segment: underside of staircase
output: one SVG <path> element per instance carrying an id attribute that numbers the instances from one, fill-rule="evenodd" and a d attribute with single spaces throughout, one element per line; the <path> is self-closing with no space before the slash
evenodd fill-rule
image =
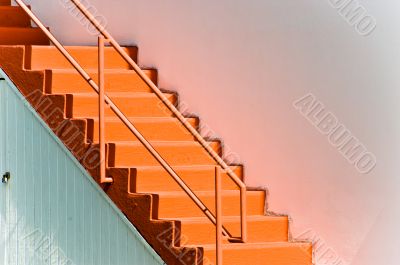
<path id="1" fill-rule="evenodd" d="M 215 228 L 212 224 L 111 110 L 106 107 L 107 175 L 113 178 L 113 184 L 101 185 L 104 190 L 166 263 L 181 265 L 214 264 L 216 252 L 215 245 Z M 86 82 L 49 41 L 39 29 L 31 26 L 31 21 L 21 8 L 12 6 L 8 0 L 0 0 L 0 66 L 6 73 L 50 127 L 94 178 L 99 183 L 97 163 L 98 153 L 98 96 Z M 112 48 L 105 47 L 105 67 L 106 93 L 199 197 L 211 209 L 215 209 L 214 183 L 216 162 L 212 158 L 146 84 Z M 291 242 L 289 235 L 289 221 L 287 216 L 268 215 L 266 207 L 266 192 L 262 190 L 248 190 L 247 196 L 248 243 L 232 243 L 224 241 L 224 264 L 312 265 L 312 245 L 306 242 Z M 223 223 L 235 235 L 240 235 L 240 214 L 239 191 L 228 175 L 223 174 Z M 92 77 L 97 81 L 97 47 L 79 46 L 66 48 Z M 220 140 L 209 140 L 210 146 L 222 156 L 223 149 Z M 138 48 L 134 47 L 125 47 L 133 60 L 137 61 Z M 157 70 L 147 68 L 146 73 L 157 85 Z M 244 172 L 242 165 L 231 165 L 234 172 L 243 179 Z M 169 100 L 176 104 L 179 99 L 177 93 L 165 92 Z M 198 117 L 186 117 L 196 129 L 199 125 Z"/>

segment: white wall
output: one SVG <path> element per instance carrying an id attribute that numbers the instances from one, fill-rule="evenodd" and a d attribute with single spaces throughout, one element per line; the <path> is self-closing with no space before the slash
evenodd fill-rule
<path id="1" fill-rule="evenodd" d="M 215 1 L 173 0 L 165 1 L 91 0 L 92 5 L 108 20 L 107 28 L 124 44 L 137 44 L 140 49 L 140 65 L 159 68 L 161 88 L 178 90 L 183 100 L 193 113 L 199 114 L 205 123 L 224 139 L 227 146 L 240 155 L 240 161 L 246 164 L 247 183 L 252 186 L 268 186 L 270 210 L 292 215 L 294 235 L 305 234 L 324 243 L 324 249 L 332 249 L 341 259 L 322 264 L 322 249 L 316 254 L 317 264 L 398 265 L 400 255 L 398 251 L 400 210 L 395 193 L 399 185 L 399 93 L 400 79 L 397 74 L 400 68 L 399 0 L 358 0 L 376 20 L 378 26 L 369 36 L 361 36 L 329 3 L 339 0 L 223 0 Z M 314 127 L 292 106 L 292 102 L 308 93 L 312 93 L 377 157 L 377 166 L 368 174 L 361 174 L 329 143 L 327 138 Z M 95 37 L 89 35 L 61 6 L 62 0 L 47 1 L 31 0 L 33 8 L 39 15 L 66 44 L 94 43 Z"/>

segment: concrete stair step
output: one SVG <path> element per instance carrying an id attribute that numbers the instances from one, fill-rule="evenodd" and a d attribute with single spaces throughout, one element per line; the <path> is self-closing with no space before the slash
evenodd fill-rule
<path id="1" fill-rule="evenodd" d="M 288 225 L 289 221 L 287 216 L 267 216 L 260 215 L 256 216 L 247 216 L 248 234 L 248 238 L 247 243 L 266 242 L 283 242 L 288 241 Z M 181 242 L 184 245 L 190 245 L 215 244 L 215 226 L 205 217 L 200 217 L 196 218 L 181 218 Z M 223 216 L 223 223 L 225 228 L 230 232 L 233 237 L 240 237 L 240 216 Z"/>
<path id="2" fill-rule="evenodd" d="M 204 217 L 204 214 L 184 192 L 159 192 L 159 218 L 166 219 L 173 219 L 183 217 Z M 224 216 L 234 216 L 240 214 L 240 192 L 232 190 L 223 190 L 222 195 L 223 207 L 222 211 Z M 265 201 L 266 197 L 264 191 L 247 191 L 247 215 L 263 215 L 265 211 Z M 211 211 L 214 212 L 215 206 L 215 193 L 212 191 L 200 191 L 195 193 Z"/>
<path id="3" fill-rule="evenodd" d="M 106 93 L 122 112 L 128 117 L 171 117 L 172 113 L 155 94 L 151 93 Z M 98 116 L 98 97 L 95 93 L 81 94 L 73 94 L 72 112 L 73 118 L 81 118 Z M 169 93 L 165 93 L 166 97 L 173 103 L 176 104 L 177 98 L 175 94 Z M 109 117 L 116 116 L 108 106 L 105 110 L 105 115 Z"/>
<path id="4" fill-rule="evenodd" d="M 0 1 L 0 27 L 29 27 L 31 26 L 31 22 L 30 17 L 26 14 L 22 8 L 14 6 L 10 6 L 2 5 Z"/>
<path id="5" fill-rule="evenodd" d="M 70 93 L 95 93 L 92 87 L 80 76 L 78 72 L 72 69 L 53 69 L 46 72 L 46 77 L 48 80 L 46 88 L 47 93 L 57 93 L 61 94 Z M 134 70 L 108 69 L 105 72 L 105 89 L 106 93 L 113 92 L 152 92 L 152 91 L 139 76 Z M 144 70 L 148 77 L 157 85 L 157 70 Z M 96 69 L 89 69 L 87 72 L 97 84 L 98 76 Z"/>
<path id="6" fill-rule="evenodd" d="M 146 167 L 139 167 L 134 169 L 134 176 L 130 180 L 130 188 L 131 192 L 146 193 L 153 193 L 173 191 L 183 191 L 180 187 L 166 171 L 161 166 L 150 166 Z M 178 166 L 173 168 L 177 173 L 193 191 L 215 191 L 215 166 L 201 166 Z M 222 187 L 226 190 L 238 190 L 237 186 L 226 173 L 222 173 Z M 231 168 L 239 178 L 243 179 L 243 170 L 242 166 L 231 166 Z"/>
<path id="7" fill-rule="evenodd" d="M 11 0 L 0 0 L 0 6 L 10 6 L 11 4 Z"/>
<path id="8" fill-rule="evenodd" d="M 155 117 L 145 118 L 131 117 L 129 119 L 133 124 L 148 140 L 155 141 L 189 141 L 194 140 L 194 136 L 181 124 L 177 118 L 169 117 Z M 105 121 L 105 133 L 106 141 L 112 142 L 131 141 L 138 141 L 134 135 L 122 121 L 117 117 L 107 117 Z M 98 143 L 99 135 L 99 125 L 98 118 L 93 118 L 94 123 L 93 126 L 93 141 Z M 196 128 L 198 125 L 198 121 L 195 117 L 186 119 Z"/>
<path id="9" fill-rule="evenodd" d="M 25 68 L 32 70 L 55 69 L 74 69 L 74 68 L 63 55 L 59 52 L 57 48 L 53 46 L 29 46 L 26 55 Z M 98 48 L 95 46 L 65 46 L 66 50 L 71 54 L 84 69 L 98 69 Z M 130 69 L 130 67 L 120 55 L 111 47 L 105 47 L 105 69 Z M 125 47 L 124 49 L 135 61 L 137 58 L 137 47 Z"/>
<path id="10" fill-rule="evenodd" d="M 50 42 L 44 33 L 38 28 L 33 28 L 11 27 L 0 27 L 0 45 L 49 45 Z"/>
<path id="11" fill-rule="evenodd" d="M 216 163 L 213 159 L 198 142 L 192 141 L 182 141 L 178 142 L 168 141 L 162 141 L 158 142 L 152 141 L 150 142 L 156 151 L 172 166 L 199 165 L 215 165 Z M 110 149 L 115 148 L 115 157 L 109 158 L 110 166 L 115 167 L 126 167 L 130 168 L 142 166 L 159 166 L 159 163 L 140 142 L 118 142 L 113 146 L 111 145 Z M 210 146 L 218 153 L 221 147 L 219 142 L 209 142 Z"/>
<path id="12" fill-rule="evenodd" d="M 312 265 L 312 245 L 308 243 L 274 242 L 269 243 L 257 243 L 235 244 L 226 244 L 223 248 L 223 264 L 230 265 L 245 265 L 249 264 L 254 265 Z M 208 261 L 214 264 L 216 255 L 215 244 L 210 244 L 208 245 L 203 245 L 205 259 L 204 264 L 211 264 L 206 262 Z"/>

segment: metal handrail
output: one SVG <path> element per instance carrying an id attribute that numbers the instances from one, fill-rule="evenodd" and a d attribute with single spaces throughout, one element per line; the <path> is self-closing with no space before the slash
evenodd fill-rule
<path id="1" fill-rule="evenodd" d="M 247 189 L 245 184 L 215 151 L 209 146 L 207 142 L 190 123 L 176 107 L 168 99 L 163 93 L 136 63 L 123 49 L 107 30 L 105 30 L 92 14 L 77 0 L 70 0 L 85 16 L 89 21 L 105 38 L 109 40 L 110 45 L 118 52 L 140 77 L 153 91 L 158 97 L 188 130 L 216 162 L 226 171 L 228 175 L 240 188 L 241 234 L 241 240 L 246 243 L 247 239 L 247 229 L 246 214 L 247 210 L 246 199 L 246 193 Z"/>
<path id="2" fill-rule="evenodd" d="M 99 32 L 99 85 L 97 85 L 89 75 L 54 36 L 41 22 L 22 0 L 15 0 L 18 5 L 23 9 L 32 20 L 45 34 L 55 46 L 95 91 L 99 94 L 100 142 L 100 146 L 102 157 L 100 168 L 102 183 L 108 183 L 112 182 L 112 178 L 105 178 L 105 170 L 104 117 L 104 101 L 138 139 L 151 154 L 172 177 L 177 183 L 193 201 L 203 212 L 222 234 L 233 239 L 227 230 L 222 224 L 221 215 L 220 172 L 220 168 L 216 169 L 216 185 L 218 184 L 218 188 L 216 187 L 216 217 L 208 208 L 185 183 L 168 163 L 163 158 L 112 101 L 108 96 L 104 94 L 104 41 L 107 41 L 128 63 L 140 77 L 153 91 L 158 97 L 170 110 L 220 166 L 227 172 L 229 176 L 240 188 L 240 205 L 241 227 L 241 241 L 246 243 L 247 237 L 246 208 L 246 186 L 227 164 L 223 160 L 208 144 L 207 142 L 187 120 L 183 115 L 165 96 L 161 91 L 147 76 L 143 71 L 123 49 L 117 42 L 100 24 L 78 0 L 71 0 L 75 5 L 86 17 Z M 222 248 L 218 244 L 221 240 L 217 238 L 217 250 Z"/>
<path id="3" fill-rule="evenodd" d="M 201 201 L 177 174 L 162 157 L 154 148 L 136 128 L 129 120 L 119 109 L 112 101 L 107 95 L 104 95 L 104 101 L 109 105 L 111 109 L 123 122 L 154 157 L 174 179 L 189 196 L 214 224 L 216 224 L 216 220 L 214 216 L 208 208 Z M 15 0 L 27 13 L 29 10 L 29 14 L 34 22 L 41 28 L 50 40 L 76 69 L 82 76 L 91 86 L 95 91 L 96 93 L 100 94 L 100 90 L 98 86 L 87 73 L 79 64 L 47 29 L 27 7 L 21 0 Z M 225 229 L 224 234 L 228 236 L 229 234 Z"/>

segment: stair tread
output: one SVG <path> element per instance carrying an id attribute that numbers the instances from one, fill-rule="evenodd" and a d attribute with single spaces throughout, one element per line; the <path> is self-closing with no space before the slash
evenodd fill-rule
<path id="1" fill-rule="evenodd" d="M 41 31 L 41 29 L 37 27 L 31 27 L 27 28 L 23 27 L 10 27 L 0 26 L 0 29 L 5 30 L 25 31 L 32 30 L 36 30 Z M 49 47 L 49 45 L 45 46 L 35 44 L 35 46 Z M 29 45 L 24 45 L 27 46 L 31 46 Z"/>
<path id="2" fill-rule="evenodd" d="M 135 174 L 130 183 L 132 192 L 139 193 L 159 193 L 163 191 L 167 191 L 169 192 L 182 190 L 179 186 L 164 169 L 163 167 L 155 165 L 157 166 L 137 166 L 131 168 Z M 215 169 L 215 165 L 209 164 L 207 165 L 186 165 L 172 166 L 174 170 L 194 192 L 202 190 L 207 190 L 214 191 Z M 228 175 L 227 173 L 222 173 L 223 189 L 228 190 L 237 190 L 238 186 L 234 182 Z M 243 166 L 229 166 L 237 175 L 241 179 L 243 179 Z"/>
<path id="3" fill-rule="evenodd" d="M 43 34 L 43 36 L 45 36 L 41 29 L 37 27 L 16 27 L 0 26 L 0 30 L 9 31 L 26 32 L 33 31 L 33 32 L 37 31 L 39 33 Z M 36 44 L 36 46 L 40 46 L 47 47 L 50 45 L 44 45 L 46 46 Z M 24 45 L 27 46 L 29 46 L 29 44 Z"/>
<path id="4" fill-rule="evenodd" d="M 104 69 L 104 73 L 107 74 L 137 74 L 135 70 L 125 69 Z M 75 69 L 55 68 L 54 69 L 50 69 L 52 72 L 57 73 L 74 73 L 79 74 Z M 98 73 L 98 69 L 96 68 L 88 68 L 84 70 L 89 74 L 96 74 Z M 143 69 L 141 70 L 145 72 L 148 71 L 157 71 L 153 69 Z"/>
<path id="5" fill-rule="evenodd" d="M 275 220 L 273 221 L 279 220 L 286 221 L 288 220 L 288 216 L 277 216 L 257 215 L 251 215 L 247 216 L 247 221 L 268 221 Z M 206 223 L 210 223 L 210 220 L 206 217 L 181 217 L 177 218 L 183 223 L 197 223 L 201 224 Z M 223 221 L 226 222 L 231 222 L 240 221 L 240 216 L 223 216 Z"/>
<path id="6" fill-rule="evenodd" d="M 72 64 L 70 64 L 58 50 L 55 46 L 51 46 L 43 47 L 35 45 L 27 46 L 27 49 L 29 57 L 25 64 L 27 69 L 35 70 L 54 69 L 66 69 L 75 70 Z M 71 54 L 84 69 L 98 69 L 98 46 L 64 46 L 67 51 Z M 131 67 L 113 47 L 106 46 L 104 50 L 105 64 L 105 69 L 131 69 Z M 124 51 L 135 61 L 137 60 L 137 47 L 134 46 L 130 47 L 123 47 Z"/>
<path id="7" fill-rule="evenodd" d="M 211 168 L 215 168 L 215 165 L 180 165 L 172 167 L 177 170 L 208 170 Z M 133 166 L 132 168 L 140 170 L 164 170 L 163 167 L 159 166 L 135 166 L 134 168 Z M 232 167 L 230 168 L 237 167 L 241 167 L 240 165 L 238 166 L 234 165 L 229 167 Z M 127 167 L 127 168 L 131 168 L 132 167 Z M 122 168 L 120 167 L 119 167 L 117 168 Z"/>
<path id="8" fill-rule="evenodd" d="M 223 244 L 223 248 L 226 249 L 255 249 L 276 248 L 285 248 L 302 247 L 306 248 L 311 247 L 312 244 L 307 242 L 261 242 L 239 243 L 228 243 L 230 242 Z M 202 244 L 199 246 L 203 247 L 205 251 L 206 250 L 215 250 L 216 247 L 215 244 Z M 187 247 L 194 246 L 198 246 L 200 245 L 187 245 Z"/>
<path id="9" fill-rule="evenodd" d="M 274 216 L 258 214 L 254 214 L 252 215 L 247 215 L 246 219 L 248 226 L 246 243 L 257 242 L 288 242 L 288 228 L 289 220 L 287 216 Z M 193 217 L 189 217 L 179 218 L 181 235 L 184 235 L 184 245 L 197 244 L 210 244 L 215 242 L 215 226 L 204 216 Z M 222 221 L 225 227 L 234 237 L 240 235 L 241 227 L 241 217 L 236 213 L 232 215 L 222 215 Z"/>
<path id="10" fill-rule="evenodd" d="M 105 94 L 110 97 L 121 98 L 140 98 L 144 97 L 149 98 L 157 97 L 157 95 L 153 93 L 147 92 L 106 92 Z M 98 98 L 98 94 L 93 91 L 93 93 L 73 93 L 74 96 L 90 98 Z M 173 93 L 169 93 L 167 92 L 163 94 L 167 96 L 171 95 L 171 96 L 175 94 Z"/>
<path id="11" fill-rule="evenodd" d="M 173 114 L 156 94 L 149 92 L 106 92 L 106 94 L 117 107 L 124 113 L 126 117 L 172 117 Z M 72 94 L 72 117 L 78 118 L 79 117 L 92 117 L 98 115 L 98 94 L 94 92 L 88 93 L 64 93 L 59 95 Z M 164 95 L 172 104 L 176 103 L 177 99 L 176 95 L 173 93 L 164 93 Z M 115 114 L 110 107 L 106 105 L 105 110 L 105 116 L 115 116 Z"/>
<path id="12" fill-rule="evenodd" d="M 179 122 L 179 120 L 177 118 L 173 117 L 127 117 L 128 119 L 133 121 L 136 122 L 172 122 L 174 121 Z M 121 119 L 117 117 L 106 117 L 103 119 L 107 122 L 121 122 Z M 87 119 L 91 119 L 97 122 L 100 119 L 97 117 L 86 117 Z M 194 118 L 186 118 L 187 120 L 192 119 L 196 119 Z"/>
<path id="13" fill-rule="evenodd" d="M 50 41 L 40 28 L 34 27 L 6 27 L 0 26 L 0 34 L 2 37 L 0 40 L 0 45 L 28 45 L 32 44 L 48 46 L 50 43 Z"/>
<path id="14" fill-rule="evenodd" d="M 149 141 L 152 145 L 161 146 L 174 146 L 178 147 L 195 146 L 200 146 L 200 143 L 194 140 L 192 141 Z M 122 141 L 114 141 L 113 143 L 117 145 L 131 146 L 134 147 L 139 146 L 143 146 L 143 144 L 141 142 L 135 141 L 126 142 Z M 212 144 L 216 143 L 218 142 L 210 141 L 207 143 Z"/>
<path id="15" fill-rule="evenodd" d="M 18 6 L 4 5 L 5 6 L 0 5 L 0 11 L 5 11 L 12 10 L 12 11 L 16 10 L 20 10 L 24 12 L 23 9 L 22 8 Z M 22 13 L 24 14 L 26 13 Z"/>
<path id="16" fill-rule="evenodd" d="M 23 10 L 21 7 L 17 6 L 4 6 L 0 5 L 0 11 L 5 10 Z"/>
<path id="17" fill-rule="evenodd" d="M 0 6 L 0 25 L 3 27 L 7 27 L 11 28 L 11 29 L 20 27 L 21 28 L 27 28 L 31 27 L 31 21 L 29 17 L 24 11 L 21 7 L 15 6 Z"/>
<path id="18" fill-rule="evenodd" d="M 104 70 L 105 78 L 105 90 L 108 94 L 113 91 L 120 92 L 124 91 L 127 92 L 154 92 L 140 77 L 134 70 L 124 69 L 111 69 L 109 68 Z M 67 69 L 52 68 L 46 70 L 50 72 L 48 76 L 51 81 L 51 86 L 47 87 L 46 91 L 57 93 L 59 91 L 62 93 L 82 93 L 86 92 L 91 93 L 95 93 L 88 83 L 85 81 L 75 69 Z M 157 84 L 158 74 L 157 70 L 153 69 L 146 69 L 142 71 L 154 82 L 153 83 Z M 86 59 L 85 69 L 91 78 L 96 81 L 98 80 L 98 69 L 93 69 L 88 67 L 89 63 Z M 97 64 L 97 62 L 90 62 L 93 64 Z"/>
<path id="19" fill-rule="evenodd" d="M 153 146 L 171 166 L 195 164 L 200 165 L 211 165 L 216 164 L 215 160 L 211 157 L 201 144 L 194 140 L 190 141 L 149 141 Z M 120 166 L 125 167 L 130 165 L 141 166 L 151 165 L 154 166 L 159 165 L 159 163 L 142 144 L 140 141 L 127 141 L 123 142 L 119 141 L 113 141 L 115 148 L 115 159 L 111 160 L 114 163 L 110 163 L 111 166 Z M 219 152 L 220 148 L 220 142 L 209 142 L 209 146 L 216 152 Z"/>
<path id="20" fill-rule="evenodd" d="M 97 52 L 98 47 L 94 45 L 65 45 L 64 47 L 67 49 L 73 49 L 90 50 L 96 50 Z M 53 46 L 49 46 L 45 47 L 38 45 L 29 45 L 30 47 L 39 49 L 56 50 L 57 50 L 57 47 Z M 115 50 L 113 47 L 107 46 L 103 48 L 106 50 Z M 137 49 L 137 46 L 126 46 L 124 47 L 121 48 L 133 48 Z"/>
<path id="21" fill-rule="evenodd" d="M 160 192 L 155 192 L 160 196 L 167 198 L 165 197 L 185 197 L 189 198 L 187 194 L 183 191 L 162 191 Z M 222 196 L 238 196 L 239 193 L 240 195 L 240 190 L 222 190 L 221 193 Z M 215 191 L 197 191 L 195 192 L 197 196 L 210 196 L 214 197 L 215 195 Z M 255 196 L 264 195 L 266 191 L 247 191 L 247 196 Z"/>

